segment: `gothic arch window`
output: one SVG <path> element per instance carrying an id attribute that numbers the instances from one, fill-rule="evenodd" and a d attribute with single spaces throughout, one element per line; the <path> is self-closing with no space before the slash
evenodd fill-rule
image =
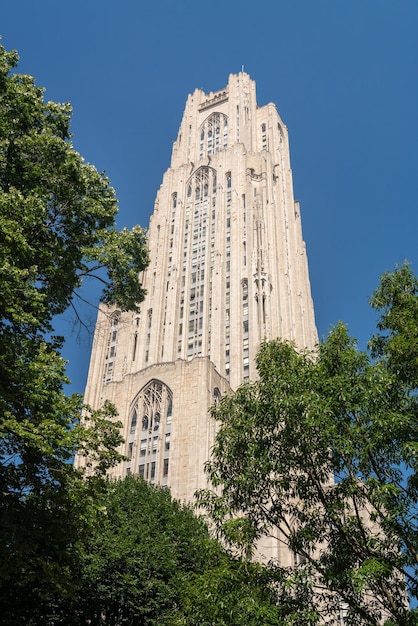
<path id="1" fill-rule="evenodd" d="M 130 434 L 135 434 L 137 423 L 137 412 L 135 408 L 132 414 L 130 430 Z"/>
<path id="2" fill-rule="evenodd" d="M 225 149 L 228 147 L 228 119 L 226 115 L 218 112 L 214 112 L 205 120 L 201 126 L 200 139 L 200 160 L 215 153 Z"/>
<path id="3" fill-rule="evenodd" d="M 187 195 L 186 214 L 190 216 L 190 211 L 194 210 L 193 215 L 195 215 L 197 211 L 201 212 L 202 210 L 208 212 L 209 208 L 209 202 L 211 207 L 215 207 L 215 200 L 217 185 L 216 170 L 212 167 L 206 165 L 198 168 L 189 179 L 187 183 Z"/>
<path id="4" fill-rule="evenodd" d="M 131 406 L 130 412 L 131 434 L 133 425 L 138 422 L 143 425 L 137 436 L 138 442 L 136 446 L 140 451 L 138 462 L 138 467 L 131 470 L 152 482 L 161 480 L 165 485 L 168 474 L 170 447 L 171 418 L 173 402 L 173 395 L 171 389 L 161 381 L 152 378 L 140 391 L 135 398 Z M 129 456 L 129 449 L 127 448 L 127 456 Z"/>
<path id="5" fill-rule="evenodd" d="M 214 168 L 207 166 L 201 166 L 194 173 L 189 180 L 187 186 L 187 196 L 190 200 L 194 191 L 194 198 L 195 202 L 201 202 L 208 200 L 209 196 L 213 196 L 216 194 L 217 186 L 217 178 L 216 171 Z"/>

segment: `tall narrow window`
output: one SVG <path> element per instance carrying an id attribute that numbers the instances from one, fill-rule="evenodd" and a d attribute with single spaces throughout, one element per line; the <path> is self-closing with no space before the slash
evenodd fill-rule
<path id="1" fill-rule="evenodd" d="M 170 437 L 171 437 L 170 433 L 167 433 L 165 436 L 165 451 L 171 450 L 170 449 Z"/>
<path id="2" fill-rule="evenodd" d="M 137 423 L 137 412 L 138 411 L 134 410 L 132 415 L 131 422 L 130 430 L 130 434 L 135 434 Z"/>
<path id="3" fill-rule="evenodd" d="M 145 361 L 148 362 L 149 354 L 149 348 L 151 341 L 151 337 L 152 317 L 152 309 L 149 309 L 147 314 L 148 318 L 147 338 L 146 345 L 146 350 Z"/>
<path id="4" fill-rule="evenodd" d="M 117 310 L 111 315 L 109 332 L 107 353 L 106 354 L 106 361 L 104 381 L 105 385 L 113 380 L 115 359 L 116 355 L 116 349 L 118 337 L 119 320 L 121 312 Z"/>
<path id="5" fill-rule="evenodd" d="M 172 401 L 173 400 L 169 399 L 167 409 L 167 413 L 166 418 L 167 424 L 171 423 L 172 413 Z"/>
<path id="6" fill-rule="evenodd" d="M 266 125 L 264 122 L 261 126 L 262 147 L 263 150 L 267 148 L 267 140 L 266 129 Z"/>
<path id="7" fill-rule="evenodd" d="M 138 339 L 138 335 L 137 331 L 134 335 L 133 347 L 132 356 L 132 361 L 135 361 L 136 357 L 137 343 Z"/>
<path id="8" fill-rule="evenodd" d="M 217 174 L 215 169 L 209 165 L 205 165 L 198 168 L 186 183 L 191 189 L 191 196 L 186 202 L 186 210 L 188 230 L 188 240 L 184 239 L 182 273 L 181 284 L 183 288 L 179 312 L 178 354 L 190 359 L 203 353 L 203 345 L 207 346 L 203 325 L 200 321 L 199 314 L 202 310 L 207 287 L 209 282 L 206 268 L 212 249 L 209 245 L 214 239 L 214 232 L 212 228 L 215 213 L 217 186 Z M 213 140 L 216 135 L 216 129 L 205 131 L 204 137 Z M 180 324 L 182 324 L 182 334 L 180 334 Z"/>
<path id="9" fill-rule="evenodd" d="M 169 464 L 169 460 L 167 457 L 165 460 L 164 458 L 163 471 L 163 477 L 166 477 L 168 474 Z"/>

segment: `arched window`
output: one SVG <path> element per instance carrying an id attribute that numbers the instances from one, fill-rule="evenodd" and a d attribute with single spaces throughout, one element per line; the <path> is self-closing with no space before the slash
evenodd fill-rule
<path id="1" fill-rule="evenodd" d="M 200 159 L 205 158 L 222 150 L 227 148 L 228 144 L 228 118 L 224 113 L 214 112 L 204 121 L 201 127 L 200 140 Z"/>
<path id="2" fill-rule="evenodd" d="M 170 438 L 173 395 L 169 387 L 159 380 L 152 379 L 145 385 L 137 395 L 131 406 L 130 412 L 131 418 L 131 432 L 139 419 L 142 424 L 142 429 L 136 437 L 136 445 L 140 451 L 138 468 L 132 468 L 132 472 L 138 473 L 146 479 L 151 480 L 162 481 L 165 485 L 168 469 L 168 460 L 170 452 L 170 445 L 164 445 L 164 449 L 160 455 L 158 442 L 169 442 Z M 167 420 L 161 420 L 161 416 L 167 416 Z M 129 450 L 127 446 L 126 451 L 128 457 Z"/>
<path id="3" fill-rule="evenodd" d="M 218 387 L 215 387 L 214 390 L 213 394 L 214 400 L 214 405 L 217 406 L 218 406 L 221 400 L 221 393 Z"/>
<path id="4" fill-rule="evenodd" d="M 134 409 L 131 420 L 130 433 L 131 434 L 135 434 L 137 422 L 137 413 L 136 409 Z"/>
<path id="5" fill-rule="evenodd" d="M 207 166 L 201 166 L 194 173 L 189 180 L 187 188 L 187 195 L 190 199 L 194 190 L 194 203 L 200 203 L 208 199 L 210 195 L 216 195 L 217 183 L 216 171 L 214 168 Z"/>

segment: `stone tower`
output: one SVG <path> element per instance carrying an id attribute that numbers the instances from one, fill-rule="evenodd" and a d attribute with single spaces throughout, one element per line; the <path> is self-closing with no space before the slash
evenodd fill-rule
<path id="1" fill-rule="evenodd" d="M 229 76 L 228 85 L 220 91 L 207 94 L 197 89 L 188 98 L 169 167 L 157 195 L 148 235 L 151 262 L 141 278 L 147 293 L 140 315 L 104 308 L 99 311 L 92 352 L 85 401 L 97 409 L 107 399 L 115 404 L 124 427 L 125 446 L 123 451 L 130 459 L 113 470 L 113 475 L 139 474 L 149 481 L 169 486 L 175 499 L 190 501 L 196 489 L 207 486 L 204 467 L 214 439 L 215 424 L 208 414 L 209 407 L 224 394 L 256 376 L 254 361 L 261 340 L 280 337 L 293 340 L 301 347 L 313 348 L 317 339 L 305 246 L 302 236 L 299 204 L 294 200 L 287 131 L 274 105 L 257 106 L 255 84 L 245 72 Z"/>

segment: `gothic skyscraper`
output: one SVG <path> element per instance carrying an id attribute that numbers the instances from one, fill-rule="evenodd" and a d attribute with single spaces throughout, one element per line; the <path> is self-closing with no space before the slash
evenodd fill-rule
<path id="1" fill-rule="evenodd" d="M 191 501 L 195 490 L 206 486 L 204 467 L 214 439 L 215 425 L 208 413 L 209 408 L 221 396 L 256 376 L 254 360 L 261 340 L 280 337 L 294 340 L 298 346 L 312 348 L 317 340 L 305 245 L 302 238 L 299 204 L 294 201 L 287 131 L 274 105 L 257 106 L 255 84 L 245 72 L 229 76 L 228 85 L 220 91 L 207 94 L 197 89 L 188 98 L 169 167 L 163 177 L 150 222 L 148 240 L 151 262 L 141 279 L 148 293 L 139 315 L 103 308 L 98 315 L 85 400 L 96 409 L 107 399 L 115 404 L 124 427 L 125 446 L 123 451 L 130 459 L 113 470 L 113 475 L 140 474 L 149 481 L 170 486 L 173 497 Z"/>

